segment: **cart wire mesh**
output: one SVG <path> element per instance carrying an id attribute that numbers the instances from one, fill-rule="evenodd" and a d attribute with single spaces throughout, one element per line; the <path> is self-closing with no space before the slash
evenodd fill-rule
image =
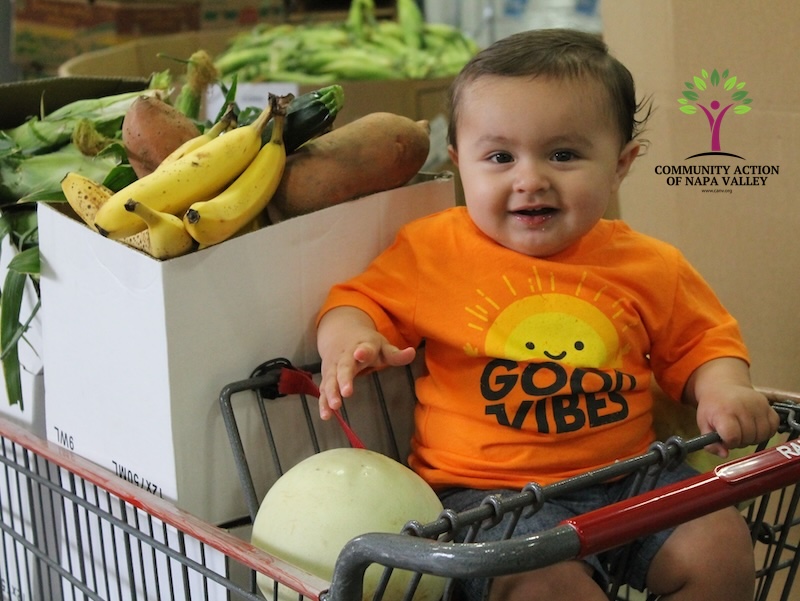
<path id="1" fill-rule="evenodd" d="M 263 600 L 254 583 L 254 573 L 263 573 L 310 598 L 317 598 L 328 583 L 261 551 L 225 530 L 207 523 L 85 459 L 5 419 L 0 419 L 0 462 L 2 469 L 0 476 L 0 538 L 2 599 L 21 601 L 94 600 Z"/>

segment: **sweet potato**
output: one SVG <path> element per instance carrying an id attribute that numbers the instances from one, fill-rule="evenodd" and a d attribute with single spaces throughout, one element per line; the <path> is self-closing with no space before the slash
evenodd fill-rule
<path id="1" fill-rule="evenodd" d="M 141 177 L 153 171 L 163 159 L 184 142 L 201 133 L 194 121 L 163 100 L 148 96 L 141 96 L 134 101 L 126 113 L 122 126 L 122 141 L 126 149 L 129 161 L 137 176 Z"/>
<path id="2" fill-rule="evenodd" d="M 419 170 L 427 159 L 430 143 L 428 124 L 392 113 L 374 112 L 338 127 L 310 141 L 287 157 L 287 162 L 281 182 L 269 205 L 271 218 L 276 221 L 304 214 L 364 196 L 401 186 L 409 181 Z"/>

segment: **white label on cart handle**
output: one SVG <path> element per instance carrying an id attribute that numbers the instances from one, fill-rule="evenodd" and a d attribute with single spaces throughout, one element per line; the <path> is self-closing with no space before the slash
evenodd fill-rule
<path id="1" fill-rule="evenodd" d="M 753 476 L 771 471 L 785 465 L 787 461 L 797 460 L 800 456 L 800 443 L 792 441 L 762 452 L 720 465 L 715 470 L 717 476 L 723 480 L 730 482 L 735 482 Z"/>
<path id="2" fill-rule="evenodd" d="M 800 457 L 800 443 L 793 441 L 788 443 L 777 446 L 775 449 L 788 459 L 792 459 Z"/>

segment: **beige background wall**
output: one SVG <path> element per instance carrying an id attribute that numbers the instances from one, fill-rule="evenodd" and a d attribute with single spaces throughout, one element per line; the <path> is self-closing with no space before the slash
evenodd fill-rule
<path id="1" fill-rule="evenodd" d="M 756 384 L 800 391 L 800 151 L 800 78 L 798 72 L 800 5 L 794 0 L 774 0 L 764 3 L 753 0 L 677 0 L 650 2 L 635 0 L 606 0 L 603 4 L 604 35 L 613 53 L 633 71 L 641 95 L 652 95 L 655 109 L 646 134 L 652 145 L 636 163 L 620 194 L 620 213 L 633 227 L 678 245 L 713 286 L 727 307 L 738 317 L 753 356 L 753 374 Z M 687 115 L 681 112 L 677 100 L 693 76 L 715 68 L 737 78 L 752 99 L 751 111 L 741 116 L 727 112 L 721 126 L 721 150 L 743 158 L 723 156 L 686 157 L 710 150 L 710 128 L 703 114 Z M 656 167 L 685 165 L 740 166 L 778 166 L 778 174 L 769 175 L 763 185 L 726 185 L 719 176 L 715 185 L 668 185 L 667 176 L 656 174 Z M 714 89 L 722 102 L 729 101 L 732 92 Z M 703 189 L 728 189 L 732 192 L 703 192 Z"/>

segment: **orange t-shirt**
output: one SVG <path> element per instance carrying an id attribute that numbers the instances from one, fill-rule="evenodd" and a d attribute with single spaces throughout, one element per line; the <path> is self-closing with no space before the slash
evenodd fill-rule
<path id="1" fill-rule="evenodd" d="M 338 305 L 357 306 L 369 314 L 385 337 L 400 347 L 424 345 L 427 374 L 418 379 L 415 430 L 408 464 L 434 487 L 519 488 L 532 481 L 546 484 L 644 452 L 653 441 L 651 373 L 670 397 L 680 399 L 685 382 L 697 366 L 724 355 L 749 360 L 737 324 L 704 281 L 675 247 L 631 230 L 624 222 L 603 220 L 577 243 L 555 256 L 539 259 L 514 252 L 494 242 L 475 226 L 462 206 L 417 220 L 402 229 L 393 244 L 360 275 L 333 288 L 320 314 Z"/>

